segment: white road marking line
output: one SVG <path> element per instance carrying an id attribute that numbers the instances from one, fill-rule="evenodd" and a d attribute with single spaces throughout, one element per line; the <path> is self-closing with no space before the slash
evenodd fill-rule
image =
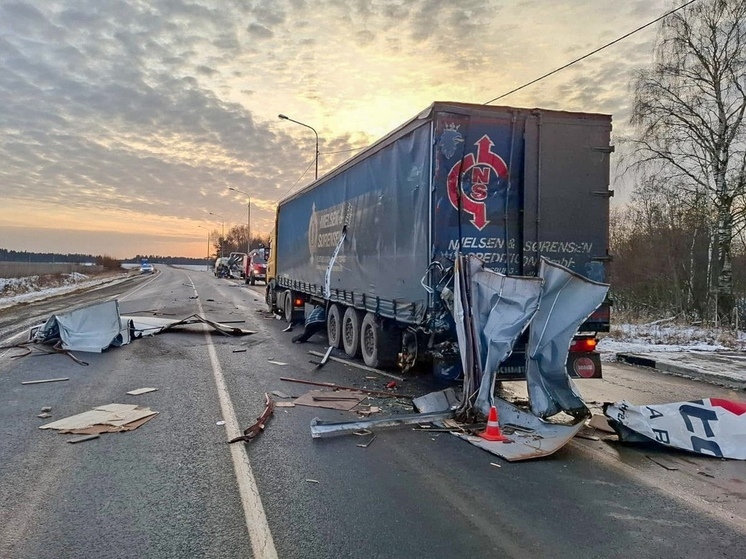
<path id="1" fill-rule="evenodd" d="M 248 531 L 250 537 L 253 555 L 257 559 L 272 559 L 278 557 L 277 553 L 262 504 L 258 489 L 244 444 L 232 444 L 230 449 Z M 222 370 L 212 339 L 211 333 L 205 325 L 205 332 L 210 360 L 212 365 L 223 420 L 226 422 L 226 434 L 229 439 L 242 435 Z M 200 315 L 205 315 L 200 300 L 196 299 Z M 187 275 L 196 296 L 197 291 L 191 278 Z"/>
<path id="2" fill-rule="evenodd" d="M 107 299 L 109 301 L 116 299 L 122 301 L 126 299 L 155 280 L 158 275 L 154 275 L 143 283 L 125 294 L 121 296 L 115 295 Z"/>

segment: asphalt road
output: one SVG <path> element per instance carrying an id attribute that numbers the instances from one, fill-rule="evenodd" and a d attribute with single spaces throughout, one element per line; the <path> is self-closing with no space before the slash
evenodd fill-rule
<path id="1" fill-rule="evenodd" d="M 284 324 L 264 314 L 263 286 L 249 287 L 235 280 L 219 280 L 207 273 L 160 267 L 158 276 L 141 278 L 89 295 L 93 300 L 118 296 L 122 312 L 182 318 L 197 312 L 215 320 L 238 321 L 257 334 L 236 339 L 205 333 L 199 328 L 154 336 L 102 354 L 78 354 L 90 364 L 82 367 L 63 355 L 10 359 L 16 352 L 0 350 L 0 558 L 196 557 L 368 558 L 537 557 L 746 557 L 746 463 L 715 460 L 648 448 L 628 448 L 612 442 L 580 439 L 546 460 L 510 464 L 447 434 L 415 432 L 408 428 L 380 430 L 371 446 L 362 449 L 353 435 L 313 441 L 309 427 L 310 419 L 353 419 L 353 413 L 303 407 L 277 408 L 264 433 L 250 444 L 226 445 L 237 428 L 251 425 L 263 410 L 263 393 L 279 390 L 296 397 L 311 388 L 278 380 L 282 376 L 382 389 L 391 379 L 332 361 L 316 372 L 307 350 L 324 351 L 324 339 L 318 336 L 306 345 L 292 345 Z M 606 365 L 604 381 L 581 381 L 581 390 L 592 403 L 625 398 L 636 404 L 714 396 L 744 399 L 744 394 L 628 366 Z M 75 445 L 66 444 L 67 436 L 37 429 L 45 420 L 36 417 L 42 406 L 52 406 L 55 420 L 107 403 L 138 403 L 159 412 L 157 417 L 133 432 L 102 435 L 99 439 Z M 422 376 L 406 380 L 400 389 L 418 395 L 443 387 Z M 3 337 L 26 318 L 27 308 L 0 315 Z M 33 312 L 50 313 L 74 302 L 48 301 Z M 21 381 L 68 376 L 70 381 L 22 386 Z M 124 392 L 149 385 L 159 391 L 130 397 Z M 676 469 L 665 469 L 648 457 L 668 460 Z"/>

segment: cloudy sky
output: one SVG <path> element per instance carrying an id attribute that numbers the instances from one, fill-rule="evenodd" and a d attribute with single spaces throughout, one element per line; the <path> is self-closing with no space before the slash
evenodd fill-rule
<path id="1" fill-rule="evenodd" d="M 0 13 L 0 248 L 37 251 L 80 252 L 124 257 L 142 254 L 204 256 L 208 230 L 246 223 L 246 196 L 228 190 L 229 186 L 251 193 L 252 232 L 268 234 L 276 201 L 313 178 L 314 132 L 276 117 L 280 112 L 314 127 L 320 135 L 320 173 L 328 171 L 362 147 L 403 123 L 436 100 L 482 103 L 571 60 L 661 15 L 672 5 L 666 0 L 213 0 L 1 0 Z M 649 65 L 656 28 L 650 28 L 573 67 L 500 101 L 504 104 L 613 114 L 616 133 L 623 131 L 630 107 L 628 88 L 631 70 Z"/>

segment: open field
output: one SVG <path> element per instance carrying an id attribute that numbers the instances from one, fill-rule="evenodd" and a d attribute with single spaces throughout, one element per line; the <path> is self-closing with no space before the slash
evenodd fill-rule
<path id="1" fill-rule="evenodd" d="M 86 265 L 74 263 L 52 263 L 20 262 L 0 262 L 0 278 L 14 278 L 39 275 L 68 274 L 75 272 L 87 274 L 93 274 L 103 271 L 103 266 L 97 265 Z"/>

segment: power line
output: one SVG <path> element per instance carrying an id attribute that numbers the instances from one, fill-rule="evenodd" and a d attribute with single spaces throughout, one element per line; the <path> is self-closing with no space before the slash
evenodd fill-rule
<path id="1" fill-rule="evenodd" d="M 535 79 L 484 103 L 486 105 L 510 95 L 544 79 L 581 61 L 619 42 L 644 29 L 654 24 L 668 16 L 696 2 L 698 0 L 690 0 L 690 1 L 674 9 L 622 36 L 584 55 Z"/>
<path id="2" fill-rule="evenodd" d="M 306 168 L 293 185 L 283 194 L 282 198 L 283 198 L 289 194 L 296 186 L 314 163 L 315 162 L 315 158 L 311 160 Z"/>

